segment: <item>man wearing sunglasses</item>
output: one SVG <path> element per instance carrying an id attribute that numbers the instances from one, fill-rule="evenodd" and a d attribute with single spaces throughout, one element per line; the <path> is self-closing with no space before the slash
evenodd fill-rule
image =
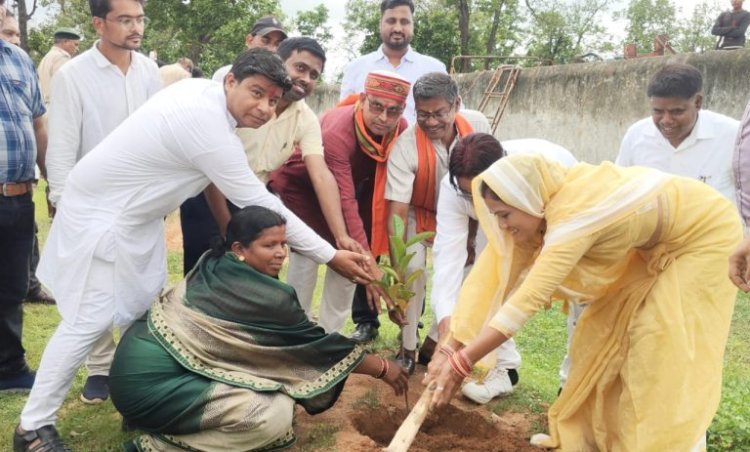
<path id="1" fill-rule="evenodd" d="M 63 194 L 68 176 L 75 165 L 121 123 L 161 88 L 157 65 L 139 52 L 147 19 L 144 14 L 142 0 L 90 0 L 92 24 L 100 38 L 91 48 L 61 67 L 52 78 L 51 88 L 47 94 L 50 100 L 48 115 L 49 143 L 47 164 L 50 202 L 56 206 Z M 94 346 L 86 361 L 88 376 L 80 399 L 86 404 L 99 404 L 108 398 L 109 392 L 107 381 L 111 362 L 115 351 L 115 344 L 111 333 L 101 337 Z"/>
<path id="2" fill-rule="evenodd" d="M 392 146 L 407 124 L 402 115 L 411 83 L 397 74 L 386 71 L 375 71 L 368 74 L 363 92 L 323 115 L 320 121 L 322 133 L 325 162 L 338 183 L 341 209 L 346 225 L 346 233 L 356 241 L 364 252 L 370 254 L 372 242 L 377 238 L 380 243 L 387 242 L 384 192 L 385 188 L 386 164 Z M 300 153 L 296 152 L 282 167 L 271 175 L 270 187 L 280 195 L 285 205 L 302 219 L 317 233 L 334 245 L 340 241 L 340 236 L 329 228 L 322 213 L 325 201 L 317 197 Z M 379 312 L 378 295 L 368 286 L 358 285 L 334 272 L 327 272 L 325 280 L 318 323 L 329 333 L 340 331 L 349 315 L 352 297 L 356 291 L 361 299 L 369 299 L 374 312 Z M 288 282 L 296 289 L 300 302 L 309 316 L 317 275 L 318 264 L 291 249 Z M 371 255 L 380 255 L 373 248 Z"/>
<path id="3" fill-rule="evenodd" d="M 448 157 L 459 138 L 473 132 L 490 133 L 490 126 L 485 116 L 480 112 L 469 110 L 460 111 L 461 103 L 457 83 L 448 75 L 437 71 L 420 77 L 414 85 L 413 94 L 415 101 L 417 124 L 412 126 L 399 137 L 388 160 L 385 197 L 388 201 L 387 218 L 397 215 L 404 220 L 407 240 L 419 232 L 436 230 L 436 204 L 440 181 L 448 171 Z M 412 289 L 415 294 L 406 312 L 407 325 L 402 330 L 403 354 L 400 358 L 403 366 L 412 373 L 414 369 L 418 342 L 417 329 L 424 302 L 427 276 L 425 271 L 413 284 Z M 407 274 L 419 269 L 426 269 L 426 253 L 431 244 L 423 242 L 414 245 L 407 251 L 416 253 L 410 262 Z M 437 336 L 436 324 L 422 348 L 423 362 L 427 362 L 432 354 Z M 389 235 L 393 232 L 389 221 Z"/>

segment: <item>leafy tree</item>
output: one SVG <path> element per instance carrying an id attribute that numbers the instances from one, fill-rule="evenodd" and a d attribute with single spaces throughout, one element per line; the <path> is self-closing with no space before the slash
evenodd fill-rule
<path id="1" fill-rule="evenodd" d="M 640 52 L 648 51 L 652 49 L 655 36 L 665 33 L 672 38 L 676 37 L 677 27 L 677 22 L 675 16 L 675 7 L 671 0 L 631 0 L 624 14 L 627 24 L 626 28 L 627 34 L 627 42 L 636 43 Z"/>
<path id="2" fill-rule="evenodd" d="M 677 49 L 681 52 L 703 52 L 709 50 L 714 49 L 717 41 L 716 37 L 710 34 L 714 21 L 722 11 L 715 0 L 711 2 L 704 0 L 695 6 L 691 15 L 679 23 L 677 36 L 672 42 Z"/>
<path id="3" fill-rule="evenodd" d="M 379 34 L 380 12 L 379 8 L 380 0 L 348 0 L 346 6 L 346 15 L 344 25 L 344 29 L 347 34 L 347 41 L 350 45 L 346 50 L 352 60 L 359 55 L 371 52 L 378 48 L 381 42 Z M 358 48 L 355 46 L 360 43 Z"/>
<path id="4" fill-rule="evenodd" d="M 278 17 L 282 17 L 277 0 L 242 0 L 224 1 L 202 0 L 149 0 L 146 4 L 146 14 L 151 20 L 147 29 L 143 46 L 145 50 L 156 50 L 161 61 L 172 62 L 181 57 L 188 57 L 208 73 L 223 65 L 230 63 L 245 48 L 244 39 L 255 21 L 263 15 L 272 14 Z"/>
<path id="5" fill-rule="evenodd" d="M 98 39 L 92 25 L 88 0 L 46 0 L 41 3 L 50 13 L 48 18 L 40 24 L 29 30 L 27 44 L 30 55 L 37 64 L 53 45 L 54 39 L 53 35 L 55 30 L 61 27 L 70 27 L 78 30 L 82 35 L 80 51 L 86 50 Z"/>
<path id="6" fill-rule="evenodd" d="M 613 2 L 612 0 L 578 0 L 562 2 L 556 0 L 535 2 L 524 0 L 532 18 L 532 24 L 529 31 L 528 55 L 548 62 L 563 63 L 572 61 L 575 56 L 587 51 L 597 51 L 606 50 L 610 45 L 605 27 L 601 23 L 601 17 Z"/>
<path id="7" fill-rule="evenodd" d="M 28 38 L 28 23 L 37 10 L 38 4 L 38 0 L 33 0 L 30 9 L 28 6 L 26 0 L 16 0 L 15 5 L 17 9 L 17 18 L 20 35 L 20 46 L 27 51 L 29 50 L 27 42 Z"/>
<path id="8" fill-rule="evenodd" d="M 475 0 L 474 5 L 474 14 L 477 24 L 474 34 L 484 43 L 482 54 L 491 55 L 510 56 L 520 44 L 523 37 L 523 31 L 521 27 L 525 19 L 520 10 L 518 0 Z M 485 22 L 488 26 L 482 26 Z"/>
<path id="9" fill-rule="evenodd" d="M 295 21 L 295 28 L 301 35 L 311 37 L 318 41 L 323 47 L 327 47 L 334 38 L 326 24 L 329 17 L 329 10 L 323 3 L 313 9 L 308 11 L 300 11 L 297 15 Z"/>

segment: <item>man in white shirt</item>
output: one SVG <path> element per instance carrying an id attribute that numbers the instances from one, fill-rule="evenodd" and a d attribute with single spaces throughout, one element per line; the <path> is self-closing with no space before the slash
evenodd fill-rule
<path id="1" fill-rule="evenodd" d="M 74 28 L 61 28 L 54 32 L 54 44 L 40 62 L 38 68 L 38 73 L 44 101 L 47 106 L 49 102 L 52 77 L 60 68 L 64 64 L 71 60 L 78 52 L 81 36 Z"/>
<path id="2" fill-rule="evenodd" d="M 283 41 L 277 52 L 282 59 L 292 82 L 292 88 L 286 92 L 276 107 L 275 116 L 258 129 L 238 128 L 236 132 L 243 144 L 250 168 L 262 182 L 267 183 L 271 172 L 281 167 L 295 149 L 299 149 L 316 194 L 321 202 L 325 219 L 340 239 L 337 244 L 338 248 L 359 251 L 360 247 L 349 235 L 342 215 L 338 186 L 323 157 L 323 148 L 320 126 L 316 115 L 303 100 L 312 93 L 324 68 L 326 59 L 325 52 L 318 42 L 308 37 L 294 37 Z M 181 207 L 181 223 L 183 234 L 184 268 L 185 275 L 194 266 L 200 256 L 210 248 L 211 238 L 222 233 L 230 217 L 230 208 L 236 207 L 227 204 L 222 194 L 211 185 L 204 195 L 186 201 Z M 211 204 L 210 210 L 206 198 Z"/>
<path id="3" fill-rule="evenodd" d="M 337 251 L 291 213 L 254 175 L 248 166 L 241 142 L 234 132 L 236 127 L 260 127 L 271 118 L 284 90 L 289 88 L 288 77 L 279 58 L 264 49 L 252 49 L 240 55 L 222 85 L 207 80 L 191 79 L 172 85 L 158 93 L 113 131 L 72 170 L 39 266 L 39 277 L 56 295 L 62 320 L 44 352 L 34 386 L 21 416 L 21 423 L 14 436 L 14 448 L 27 451 L 51 435 L 58 410 L 81 362 L 94 342 L 113 325 L 125 327 L 144 314 L 167 280 L 166 251 L 163 218 L 189 197 L 199 193 L 211 182 L 237 206 L 260 205 L 274 209 L 286 217 L 289 243 L 302 253 L 360 283 L 368 283 L 373 278 L 361 268 L 369 264 L 366 256 L 346 251 Z"/>
<path id="4" fill-rule="evenodd" d="M 505 155 L 526 154 L 540 154 L 565 166 L 573 166 L 578 162 L 569 151 L 560 146 L 542 139 L 521 139 L 504 141 L 501 145 L 491 134 L 473 133 L 459 140 L 449 157 L 449 173 L 444 176 L 441 182 L 437 207 L 437 230 L 433 246 L 433 270 L 431 303 L 438 327 L 438 342 L 444 342 L 450 331 L 450 320 L 457 301 L 463 280 L 473 264 L 475 258 L 484 248 L 487 242 L 484 233 L 476 228 L 476 216 L 471 195 L 471 180 Z M 498 348 L 496 366 L 486 377 L 482 384 L 470 380 L 462 389 L 463 394 L 475 402 L 483 404 L 498 396 L 511 393 L 518 380 L 517 368 L 521 365 L 521 358 L 512 339 Z M 436 354 L 434 359 L 440 360 L 444 355 Z"/>
<path id="5" fill-rule="evenodd" d="M 435 58 L 421 54 L 412 49 L 410 45 L 414 32 L 413 15 L 415 7 L 412 0 L 383 0 L 380 7 L 381 17 L 379 30 L 382 43 L 380 47 L 375 51 L 359 57 L 350 63 L 344 70 L 340 93 L 342 99 L 352 95 L 359 95 L 364 89 L 364 84 L 368 73 L 378 70 L 384 70 L 395 72 L 406 79 L 413 85 L 420 76 L 432 72 L 446 72 L 445 65 Z M 403 115 L 412 126 L 415 122 L 414 96 L 410 93 L 407 99 L 407 105 Z"/>
<path id="6" fill-rule="evenodd" d="M 653 76 L 646 91 L 651 105 L 651 117 L 640 120 L 630 127 L 623 138 L 616 163 L 623 166 L 646 166 L 666 172 L 700 180 L 713 187 L 736 204 L 732 167 L 732 154 L 739 125 L 738 120 L 707 110 L 701 110 L 703 99 L 701 71 L 691 65 L 679 63 L 666 65 Z"/>
<path id="7" fill-rule="evenodd" d="M 58 204 L 65 189 L 67 177 L 78 162 L 131 114 L 161 88 L 157 65 L 137 51 L 140 47 L 146 22 L 142 1 L 130 0 L 107 1 L 98 0 L 92 3 L 93 24 L 100 39 L 91 48 L 60 68 L 52 79 L 48 114 L 49 142 L 47 166 L 48 170 L 49 200 L 54 205 Z M 107 380 L 110 366 L 115 350 L 115 344 L 111 333 L 103 336 L 95 345 L 86 362 L 88 376 L 81 395 L 81 401 L 90 404 L 100 403 L 108 398 L 109 393 Z"/>
<path id="8" fill-rule="evenodd" d="M 287 38 L 287 35 L 283 28 L 283 26 L 277 19 L 272 16 L 263 16 L 253 26 L 250 33 L 245 38 L 246 49 L 257 48 L 264 48 L 272 52 L 276 52 L 281 42 Z M 216 70 L 211 79 L 222 84 L 224 79 L 231 67 L 231 63 Z"/>

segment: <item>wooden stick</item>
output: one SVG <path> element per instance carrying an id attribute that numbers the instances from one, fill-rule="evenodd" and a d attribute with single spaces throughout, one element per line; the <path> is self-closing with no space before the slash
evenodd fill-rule
<path id="1" fill-rule="evenodd" d="M 436 383 L 432 382 L 424 391 L 412 410 L 399 428 L 391 442 L 385 450 L 388 452 L 406 452 L 414 440 L 421 426 L 428 414 L 429 406 Z"/>

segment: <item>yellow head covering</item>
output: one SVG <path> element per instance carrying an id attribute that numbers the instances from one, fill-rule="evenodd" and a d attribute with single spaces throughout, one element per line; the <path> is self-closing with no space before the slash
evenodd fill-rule
<path id="1" fill-rule="evenodd" d="M 521 275 L 533 263 L 533 259 L 547 247 L 584 236 L 615 222 L 639 206 L 648 202 L 669 177 L 659 171 L 642 168 L 620 168 L 608 162 L 598 166 L 580 164 L 568 169 L 542 156 L 529 154 L 504 157 L 472 181 L 472 188 L 475 208 L 479 222 L 487 237 L 489 245 L 481 254 L 463 286 L 451 322 L 451 331 L 454 338 L 464 343 L 470 342 L 491 319 L 522 279 Z M 529 214 L 547 220 L 547 230 L 542 248 L 532 249 L 526 244 L 516 244 L 508 231 L 502 229 L 481 195 L 482 183 L 486 184 L 504 202 Z M 515 332 L 526 319 L 519 317 L 516 325 L 511 325 L 503 331 L 507 334 Z"/>

